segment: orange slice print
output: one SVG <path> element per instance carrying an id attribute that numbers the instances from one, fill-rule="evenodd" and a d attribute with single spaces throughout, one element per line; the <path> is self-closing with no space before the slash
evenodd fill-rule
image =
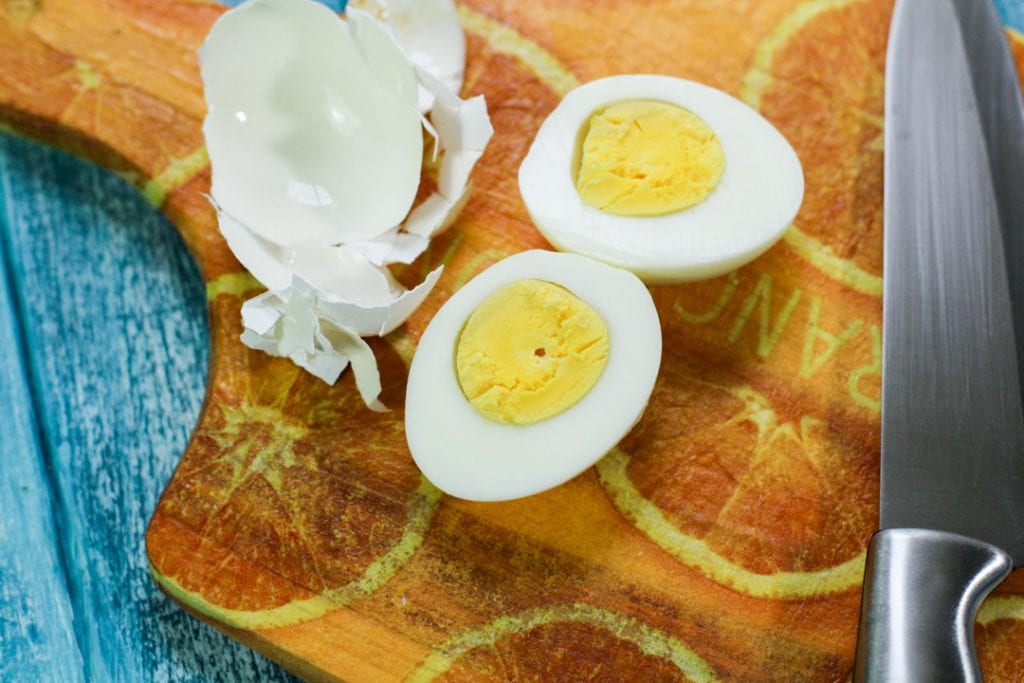
<path id="1" fill-rule="evenodd" d="M 651 405 L 642 421 L 616 451 L 597 464 L 601 480 L 616 508 L 669 553 L 716 581 L 752 596 L 771 598 L 797 598 L 858 588 L 863 572 L 863 547 L 877 524 L 873 486 L 878 484 L 870 463 L 857 456 L 862 446 L 836 437 L 822 420 L 797 414 L 786 416 L 768 397 L 752 388 L 709 378 L 708 373 L 673 356 L 666 356 Z"/>
<path id="2" fill-rule="evenodd" d="M 365 410 L 349 373 L 331 388 L 285 361 L 250 351 L 239 342 L 241 303 L 261 290 L 224 245 L 209 203 L 210 171 L 200 130 L 204 107 L 195 49 L 224 8 L 196 0 L 0 1 L 0 120 L 7 127 L 87 156 L 123 175 L 174 223 L 198 262 L 207 286 L 213 348 L 207 398 L 194 436 L 152 519 L 147 538 L 152 573 L 163 589 L 188 609 L 303 676 L 329 681 L 555 679 L 846 681 L 852 666 L 864 548 L 877 523 L 881 294 L 882 67 L 891 0 L 459 0 L 456 5 L 469 42 L 465 95 L 485 94 L 496 134 L 474 171 L 471 199 L 451 230 L 434 240 L 426 255 L 395 273 L 408 286 L 444 264 L 441 282 L 404 327 L 372 345 L 380 363 L 388 414 Z M 563 95 L 581 82 L 625 71 L 663 73 L 705 82 L 745 99 L 784 133 L 801 156 L 807 183 L 806 203 L 781 244 L 741 270 L 717 280 L 652 289 L 661 316 L 666 350 L 658 385 L 642 422 L 599 466 L 544 494 L 507 503 L 479 504 L 444 497 L 417 472 L 406 448 L 402 409 L 407 366 L 422 332 L 444 301 L 476 274 L 510 253 L 549 246 L 531 224 L 518 193 L 517 172 L 538 128 Z M 1024 576 L 1018 571 L 982 606 L 976 631 L 986 680 L 1024 679 Z M 1024 68 L 1024 37 L 1010 32 L 1015 58 Z"/>
<path id="3" fill-rule="evenodd" d="M 881 214 L 884 83 L 884 61 L 891 6 L 890 0 L 810 0 L 797 6 L 757 46 L 751 68 L 744 77 L 739 96 L 773 122 L 794 146 L 805 168 L 806 190 L 803 207 L 784 240 L 802 256 L 825 273 L 859 292 L 881 296 Z"/>
<path id="4" fill-rule="evenodd" d="M 236 294 L 223 284 L 211 304 L 220 323 L 213 331 L 222 362 L 218 379 L 186 455 L 162 499 L 147 536 L 153 575 L 166 590 L 190 607 L 229 626 L 252 629 L 275 627 L 312 619 L 368 594 L 387 581 L 418 548 L 441 494 L 421 477 L 406 455 L 401 408 L 382 414 L 365 410 L 350 377 L 329 388 L 289 363 L 248 350 L 237 341 L 245 278 L 235 278 Z M 376 350 L 392 393 L 384 398 L 393 406 L 401 406 L 405 367 L 401 359 L 381 343 Z"/>
<path id="5" fill-rule="evenodd" d="M 603 676 L 614 677 L 625 671 L 644 671 L 644 680 L 651 682 L 689 680 L 697 683 L 717 680 L 712 668 L 676 638 L 623 614 L 585 604 L 549 606 L 499 618 L 489 624 L 467 630 L 438 647 L 407 679 L 407 683 L 527 680 L 600 680 Z"/>

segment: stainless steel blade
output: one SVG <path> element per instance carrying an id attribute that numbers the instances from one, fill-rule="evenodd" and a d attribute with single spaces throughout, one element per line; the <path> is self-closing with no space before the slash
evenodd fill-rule
<path id="1" fill-rule="evenodd" d="M 995 544 L 1013 555 L 1015 563 L 1024 562 L 1024 428 L 1011 307 L 999 212 L 984 138 L 957 15 L 951 0 L 907 0 L 900 2 L 891 27 L 886 86 L 885 226 L 881 523 L 883 528 L 912 527 L 951 531 Z"/>
<path id="2" fill-rule="evenodd" d="M 1024 388 L 1024 108 L 1019 79 L 1000 18 L 991 0 L 955 0 L 954 5 L 959 21 L 986 144 L 1001 222 L 1013 314 L 1020 381 Z"/>

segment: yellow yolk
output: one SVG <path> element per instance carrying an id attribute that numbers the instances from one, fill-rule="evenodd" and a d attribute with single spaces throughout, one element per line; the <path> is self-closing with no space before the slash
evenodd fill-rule
<path id="1" fill-rule="evenodd" d="M 522 425 L 534 423 L 562 412 L 574 405 L 590 391 L 604 370 L 609 352 L 609 335 L 605 322 L 595 310 L 563 287 L 542 280 L 523 280 L 504 286 L 486 299 L 469 318 L 458 340 L 455 358 L 456 371 L 462 391 L 476 410 L 489 419 L 504 423 Z"/>
<path id="2" fill-rule="evenodd" d="M 676 105 L 650 100 L 632 100 L 611 105 L 592 114 L 584 134 L 576 186 L 582 200 L 590 206 L 614 214 L 629 216 L 656 216 L 679 211 L 703 201 L 716 187 L 724 170 L 725 156 L 717 136 L 698 116 Z"/>

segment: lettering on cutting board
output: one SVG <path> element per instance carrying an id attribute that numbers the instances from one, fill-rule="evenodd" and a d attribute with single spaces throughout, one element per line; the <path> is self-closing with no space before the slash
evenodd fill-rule
<path id="1" fill-rule="evenodd" d="M 837 334 L 831 332 L 819 326 L 821 307 L 821 299 L 815 296 L 811 302 L 811 306 L 804 343 L 800 372 L 801 377 L 808 378 L 812 376 L 834 357 L 841 347 L 847 344 L 865 324 L 863 320 L 857 319 L 849 323 Z M 815 351 L 822 346 L 824 341 L 825 351 Z"/>
<path id="2" fill-rule="evenodd" d="M 725 343 L 734 346 L 753 343 L 753 350 L 759 360 L 765 360 L 792 344 L 799 344 L 799 352 L 785 354 L 794 359 L 794 373 L 804 379 L 812 378 L 836 360 L 863 357 L 864 361 L 848 373 L 847 392 L 855 404 L 874 412 L 880 409 L 881 339 L 878 325 L 869 325 L 864 319 L 840 320 L 841 316 L 829 315 L 827 304 L 820 296 L 809 295 L 801 288 L 781 289 L 771 274 L 739 271 L 720 279 L 720 291 L 706 293 L 702 298 L 712 303 L 704 309 L 690 307 L 677 300 L 672 307 L 677 319 L 689 325 L 719 329 L 725 333 Z M 757 278 L 750 288 L 751 278 Z"/>
<path id="3" fill-rule="evenodd" d="M 866 394 L 862 392 L 862 385 L 865 379 L 872 378 L 878 378 L 880 387 L 882 364 L 881 331 L 878 325 L 872 325 L 870 330 L 871 348 L 871 362 L 854 370 L 849 379 L 848 388 L 851 397 L 857 404 L 876 412 L 880 412 L 880 397 Z"/>
<path id="4" fill-rule="evenodd" d="M 753 291 L 745 300 L 728 336 L 728 342 L 735 344 L 739 339 L 757 305 L 759 314 L 757 353 L 759 358 L 764 359 L 769 357 L 786 327 L 794 310 L 802 297 L 803 293 L 798 287 L 792 291 L 775 321 L 771 322 L 772 278 L 766 273 L 762 273 Z"/>

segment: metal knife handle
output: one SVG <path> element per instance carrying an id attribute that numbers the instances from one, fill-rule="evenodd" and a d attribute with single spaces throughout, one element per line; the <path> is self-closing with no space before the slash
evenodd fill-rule
<path id="1" fill-rule="evenodd" d="M 981 677 L 974 645 L 973 629 L 977 609 L 986 595 L 1008 575 L 1013 565 L 1011 557 L 993 545 L 952 533 L 918 529 L 886 529 L 875 534 L 869 546 L 862 597 L 861 617 L 853 679 L 856 683 L 909 683 L 921 681 L 953 681 L 980 682 Z"/>

